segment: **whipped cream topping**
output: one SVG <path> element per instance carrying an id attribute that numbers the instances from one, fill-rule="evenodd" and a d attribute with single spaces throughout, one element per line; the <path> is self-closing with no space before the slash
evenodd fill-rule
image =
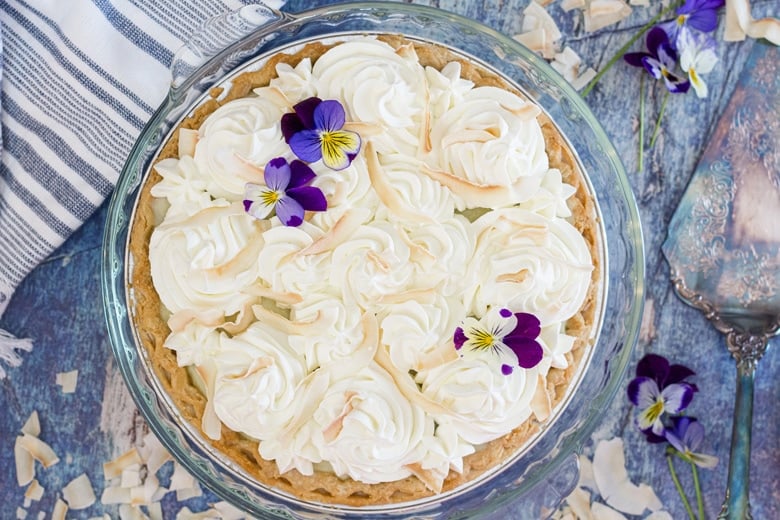
<path id="1" fill-rule="evenodd" d="M 179 159 L 162 160 L 155 167 L 162 177 L 151 193 L 167 203 L 165 218 L 152 234 L 149 251 L 154 285 L 170 317 L 171 334 L 165 345 L 176 351 L 179 364 L 191 368 L 208 400 L 203 430 L 217 438 L 221 425 L 258 440 L 260 456 L 275 461 L 281 473 L 294 469 L 306 475 L 323 470 L 366 483 L 388 482 L 414 475 L 436 492 L 450 471 L 463 471 L 463 459 L 487 442 L 507 434 L 531 417 L 544 418 L 545 378 L 550 368 L 565 368 L 575 339 L 566 334 L 566 321 L 580 309 L 588 292 L 593 265 L 586 241 L 568 221 L 567 199 L 575 192 L 548 163 L 537 107 L 507 90 L 477 86 L 461 77 L 461 65 L 454 61 L 439 70 L 422 67 L 411 45 L 397 50 L 372 38 L 358 38 L 334 46 L 312 63 L 308 58 L 293 66 L 279 63 L 269 87 L 255 89 L 249 97 L 224 103 L 195 132 L 183 133 Z M 348 125 L 362 133 L 363 148 L 347 168 L 334 172 L 319 162 L 309 165 L 318 176 L 312 181 L 329 202 L 327 211 L 308 214 L 300 227 L 286 227 L 275 217 L 259 222 L 241 210 L 245 182 L 263 184 L 263 167 L 274 157 L 294 158 L 281 133 L 280 120 L 297 102 L 313 96 L 342 102 Z M 481 317 L 495 307 L 536 314 L 541 323 L 542 361 L 534 368 L 502 373 L 501 364 L 518 365 L 516 360 L 487 355 L 458 357 L 452 335 L 465 317 Z"/>

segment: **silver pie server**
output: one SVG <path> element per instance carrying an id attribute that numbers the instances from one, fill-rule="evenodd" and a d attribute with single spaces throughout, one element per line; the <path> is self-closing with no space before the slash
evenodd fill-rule
<path id="1" fill-rule="evenodd" d="M 777 47 L 756 43 L 743 69 L 743 74 L 672 218 L 662 250 L 671 268 L 671 276 L 675 291 L 682 300 L 703 312 L 717 330 L 724 334 L 726 346 L 736 361 L 737 373 L 736 395 L 725 500 L 718 518 L 732 520 L 752 519 L 749 501 L 749 476 L 754 378 L 757 366 L 772 338 L 780 329 L 780 120 L 780 52 Z"/>

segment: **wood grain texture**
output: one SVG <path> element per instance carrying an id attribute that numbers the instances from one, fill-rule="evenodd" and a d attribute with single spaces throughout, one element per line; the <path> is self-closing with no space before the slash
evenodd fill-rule
<path id="1" fill-rule="evenodd" d="M 49 469 L 38 469 L 38 479 L 46 489 L 43 499 L 26 508 L 33 519 L 39 511 L 50 512 L 64 484 L 85 471 L 99 496 L 103 488 L 102 464 L 138 442 L 147 429 L 123 384 L 111 355 L 104 323 L 99 281 L 102 234 L 106 211 L 105 203 L 65 244 L 31 274 L 17 290 L 0 325 L 16 335 L 34 338 L 36 346 L 19 368 L 9 370 L 10 377 L 0 384 L 0 519 L 15 518 L 16 508 L 24 505 L 23 489 L 16 485 L 12 443 L 31 411 L 37 410 L 41 418 L 41 438 L 50 443 L 63 460 Z M 736 370 L 720 336 L 699 312 L 683 304 L 672 291 L 667 265 L 661 252 L 667 225 L 715 125 L 731 95 L 753 41 L 718 44 L 719 64 L 706 77 L 711 95 L 702 101 L 692 94 L 670 98 L 660 136 L 654 148 L 646 153 L 644 171 L 637 172 L 637 144 L 639 72 L 620 63 L 607 73 L 586 100 L 612 140 L 628 171 L 642 219 L 646 254 L 646 303 L 642 331 L 630 368 L 647 352 L 659 353 L 694 368 L 699 389 L 690 410 L 708 429 L 703 449 L 721 458 L 718 468 L 700 471 L 708 518 L 717 515 L 725 488 Z M 771 348 L 757 370 L 753 435 L 751 498 L 754 519 L 780 518 L 780 414 L 778 410 L 780 362 Z M 621 435 L 626 444 L 626 460 L 632 480 L 652 485 L 675 520 L 686 516 L 670 480 L 661 447 L 647 445 L 633 425 L 633 412 L 621 389 L 583 451 L 589 454 L 595 441 Z M 654 14 L 658 8 L 636 8 L 628 20 L 594 33 L 585 33 L 575 13 L 564 13 L 556 2 L 547 8 L 564 34 L 563 44 L 571 46 L 587 64 L 598 68 Z M 420 2 L 470 17 L 510 36 L 520 32 L 522 12 L 529 0 L 436 0 Z M 79 369 L 78 385 L 75 394 L 63 394 L 55 383 L 55 373 Z M 660 85 L 651 85 L 646 110 L 647 121 L 652 125 L 663 95 Z M 116 518 L 117 507 L 97 504 L 68 518 L 87 518 L 106 512 Z M 778 13 L 778 0 L 753 0 L 754 16 Z M 519 518 L 524 511 L 523 504 L 515 502 L 494 513 L 491 518 Z M 219 499 L 207 492 L 203 497 L 183 503 L 195 511 Z M 173 518 L 181 505 L 170 495 L 164 502 L 165 518 Z M 313 5 L 331 3 L 293 0 L 285 8 L 293 12 Z M 687 468 L 679 469 L 690 490 Z"/>

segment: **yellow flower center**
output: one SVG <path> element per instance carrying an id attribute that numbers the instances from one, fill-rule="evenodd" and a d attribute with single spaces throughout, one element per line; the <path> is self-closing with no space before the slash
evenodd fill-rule
<path id="1" fill-rule="evenodd" d="M 473 329 L 470 332 L 470 338 L 472 341 L 473 349 L 478 350 L 485 350 L 493 347 L 496 339 L 494 335 L 485 330 Z"/>
<path id="2" fill-rule="evenodd" d="M 262 192 L 260 196 L 261 200 L 264 205 L 275 205 L 281 198 L 282 194 L 276 191 L 271 190 L 267 190 Z"/>
<path id="3" fill-rule="evenodd" d="M 664 404 L 662 400 L 658 400 L 648 408 L 645 413 L 647 418 L 650 423 L 654 423 L 661 415 L 664 409 Z"/>

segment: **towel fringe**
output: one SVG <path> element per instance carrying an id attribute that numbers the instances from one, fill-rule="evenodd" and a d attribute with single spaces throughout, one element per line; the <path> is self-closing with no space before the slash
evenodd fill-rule
<path id="1" fill-rule="evenodd" d="M 20 350 L 28 352 L 32 350 L 33 344 L 32 339 L 21 339 L 17 338 L 5 330 L 0 329 L 0 380 L 4 379 L 7 375 L 4 369 L 3 363 L 11 367 L 18 367 L 22 362 L 22 358 L 16 350 Z"/>

